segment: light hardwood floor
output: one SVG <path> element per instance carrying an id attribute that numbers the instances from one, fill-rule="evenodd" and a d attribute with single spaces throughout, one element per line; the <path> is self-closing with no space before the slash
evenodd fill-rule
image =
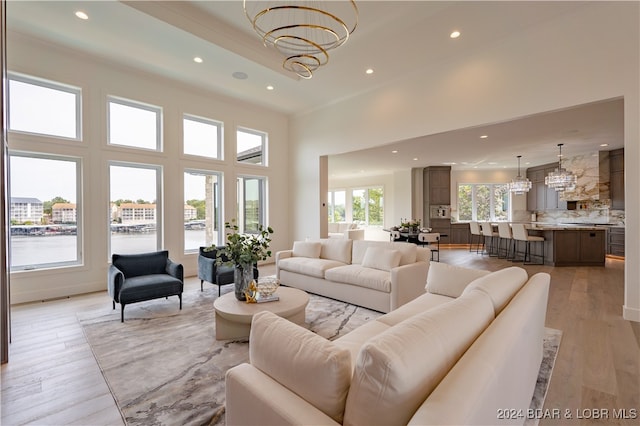
<path id="1" fill-rule="evenodd" d="M 622 320 L 624 261 L 608 259 L 605 267 L 571 267 L 525 266 L 530 275 L 541 270 L 552 275 L 546 326 L 563 330 L 563 337 L 545 404 L 546 413 L 552 415 L 559 413 L 559 419 L 541 419 L 540 425 L 568 424 L 567 412 L 572 415 L 571 424 L 638 424 L 640 417 L 640 324 Z M 0 421 L 2 425 L 32 424 L 37 425 L 123 425 L 123 421 L 97 365 L 76 317 L 77 312 L 95 309 L 111 303 L 105 291 L 58 300 L 20 305 L 12 307 L 12 343 L 10 347 L 10 361 L 1 368 L 2 411 Z M 497 270 L 513 264 L 507 261 L 469 252 L 465 249 L 451 249 L 441 248 L 441 262 L 479 269 Z M 199 291 L 199 279 L 187 278 L 185 291 Z M 635 411 L 637 418 L 624 420 L 614 418 L 622 408 L 630 418 Z M 264 276 L 276 271 L 272 264 L 259 268 Z M 207 285 L 205 289 L 213 297 L 218 293 L 215 286 Z M 597 414 L 603 419 L 587 419 Z"/>

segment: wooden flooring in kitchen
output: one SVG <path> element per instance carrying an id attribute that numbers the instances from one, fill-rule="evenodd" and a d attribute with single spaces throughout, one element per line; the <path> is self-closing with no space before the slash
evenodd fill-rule
<path id="1" fill-rule="evenodd" d="M 624 409 L 627 417 L 640 416 L 640 324 L 623 320 L 621 315 L 624 291 L 624 261 L 607 259 L 606 267 L 573 267 L 525 266 L 530 275 L 541 270 L 552 275 L 546 325 L 563 331 L 563 338 L 545 404 L 546 414 L 560 413 L 560 419 L 541 419 L 540 425 L 568 424 L 567 413 L 571 414 L 572 423 L 637 424 L 638 419 L 624 421 L 613 417 Z M 12 326 L 13 342 L 10 346 L 10 362 L 1 367 L 1 425 L 35 424 L 40 425 L 116 425 L 124 423 L 96 363 L 76 317 L 75 313 L 111 303 L 105 291 L 58 300 L 19 305 L 12 308 Z M 465 249 L 441 249 L 441 261 L 472 268 L 495 270 L 510 266 L 510 262 L 469 252 Z M 186 280 L 187 289 L 199 289 L 199 281 L 193 277 Z M 261 266 L 261 275 L 274 273 L 273 265 Z M 604 413 L 608 413 L 604 419 L 587 419 L 597 413 Z M 217 294 L 217 287 L 209 285 L 204 290 Z"/>

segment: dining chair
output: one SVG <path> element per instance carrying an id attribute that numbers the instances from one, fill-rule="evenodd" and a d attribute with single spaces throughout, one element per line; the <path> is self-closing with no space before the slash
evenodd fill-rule
<path id="1" fill-rule="evenodd" d="M 498 247 L 498 257 L 501 258 L 501 253 L 505 253 L 504 254 L 503 258 L 510 260 L 511 258 L 511 249 L 514 243 L 511 227 L 510 223 L 506 222 L 498 222 L 498 232 L 499 236 Z M 506 243 L 506 247 L 504 249 L 502 248 L 503 242 Z"/>
<path id="2" fill-rule="evenodd" d="M 497 250 L 494 250 L 497 248 L 495 244 L 495 240 L 499 238 L 499 233 L 494 231 L 493 230 L 493 225 L 489 222 L 481 222 L 482 235 L 484 236 L 483 243 L 483 248 L 482 255 L 486 252 L 489 256 L 493 257 L 497 257 Z M 487 238 L 489 239 L 488 250 L 486 250 L 486 242 Z"/>
<path id="3" fill-rule="evenodd" d="M 530 246 L 532 242 L 537 243 L 541 243 L 542 246 L 541 255 L 534 255 L 541 258 L 541 263 L 538 264 L 544 264 L 544 249 L 545 241 L 544 237 L 536 236 L 530 236 L 524 224 L 520 224 L 514 223 L 512 226 L 512 233 L 514 240 L 519 241 L 525 242 L 525 251 L 522 260 L 523 264 L 531 264 L 531 257 L 534 256 L 531 252 Z M 515 259 L 515 252 L 514 255 L 514 261 L 519 261 Z"/>
<path id="4" fill-rule="evenodd" d="M 440 235 L 439 233 L 418 233 L 418 243 L 423 246 L 427 245 L 431 251 L 431 260 L 434 260 L 434 254 L 437 254 L 437 262 L 439 262 Z M 432 247 L 432 244 L 435 245 L 435 248 Z"/>
<path id="5" fill-rule="evenodd" d="M 390 241 L 400 241 L 402 238 L 400 232 L 396 230 L 391 230 L 390 233 Z"/>
<path id="6" fill-rule="evenodd" d="M 479 248 L 481 244 L 482 234 L 481 229 L 479 223 L 475 221 L 472 221 L 468 224 L 470 224 L 470 240 L 469 251 L 471 252 L 473 247 L 473 243 L 474 237 L 478 237 L 475 239 L 477 240 L 476 247 L 476 253 L 480 252 L 479 251 Z"/>

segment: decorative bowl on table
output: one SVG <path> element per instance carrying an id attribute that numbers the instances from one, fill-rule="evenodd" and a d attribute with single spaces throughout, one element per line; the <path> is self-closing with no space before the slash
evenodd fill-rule
<path id="1" fill-rule="evenodd" d="M 271 277 L 259 278 L 257 286 L 260 297 L 270 297 L 276 291 L 280 284 L 279 278 L 275 277 Z"/>

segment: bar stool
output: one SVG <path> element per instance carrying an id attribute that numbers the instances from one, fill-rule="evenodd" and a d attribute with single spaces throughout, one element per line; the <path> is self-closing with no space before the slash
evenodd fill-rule
<path id="1" fill-rule="evenodd" d="M 512 259 L 511 254 L 511 250 L 512 246 L 515 242 L 512 235 L 511 225 L 507 222 L 498 222 L 498 232 L 499 236 L 498 247 L 498 257 L 501 258 L 501 254 L 503 241 L 505 241 L 507 245 L 504 250 L 504 254 L 503 258 L 510 260 Z"/>
<path id="2" fill-rule="evenodd" d="M 475 221 L 472 221 L 468 224 L 470 224 L 470 234 L 471 232 L 469 249 L 470 253 L 472 251 L 474 236 L 477 236 L 476 251 L 477 254 L 479 252 L 480 242 L 482 238 L 482 232 L 479 223 Z"/>
<path id="3" fill-rule="evenodd" d="M 439 255 L 440 233 L 418 233 L 418 242 L 423 246 L 428 245 L 431 252 L 431 260 L 434 260 L 434 254 L 437 254 L 437 262 L 439 262 Z M 436 248 L 432 248 L 432 244 L 436 244 Z"/>
<path id="4" fill-rule="evenodd" d="M 494 244 L 495 239 L 499 237 L 499 233 L 494 231 L 493 230 L 493 225 L 489 222 L 481 222 L 482 235 L 484 236 L 483 245 L 483 253 L 486 252 L 490 257 L 494 257 L 498 256 L 497 251 L 493 252 L 493 249 L 496 248 Z M 485 243 L 487 238 L 489 238 L 489 248 L 487 251 L 485 248 Z"/>
<path id="5" fill-rule="evenodd" d="M 532 256 L 530 246 L 531 242 L 542 243 L 542 255 L 536 257 L 541 257 L 541 263 L 538 264 L 544 264 L 544 244 L 545 240 L 544 237 L 536 236 L 530 236 L 524 224 L 512 224 L 512 229 L 513 237 L 515 241 L 525 241 L 525 252 L 522 260 L 524 264 L 531 264 L 531 258 Z M 515 258 L 515 253 L 514 256 L 514 261 L 518 261 Z M 527 258 L 529 259 L 527 262 Z"/>

